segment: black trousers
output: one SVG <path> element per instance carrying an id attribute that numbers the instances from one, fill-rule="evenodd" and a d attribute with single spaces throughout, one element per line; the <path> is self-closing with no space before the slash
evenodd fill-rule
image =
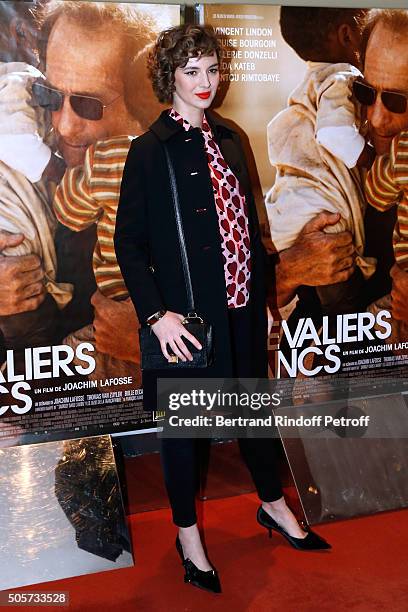
<path id="1" fill-rule="evenodd" d="M 172 511 L 174 523 L 180 527 L 189 527 L 197 522 L 195 503 L 199 472 L 198 465 L 199 444 L 209 444 L 209 440 L 162 438 L 161 455 L 165 482 Z M 238 440 L 240 451 L 253 479 L 259 498 L 263 501 L 274 501 L 282 497 L 282 489 L 280 480 L 276 470 L 276 446 L 279 440 L 263 438 L 243 438 Z M 251 332 L 250 327 L 250 319 L 247 307 L 229 310 L 229 317 L 234 360 L 234 369 L 237 377 L 247 377 L 249 369 L 248 363 Z"/>

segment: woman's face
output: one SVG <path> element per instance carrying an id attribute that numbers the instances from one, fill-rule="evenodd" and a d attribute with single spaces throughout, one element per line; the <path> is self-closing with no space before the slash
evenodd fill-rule
<path id="1" fill-rule="evenodd" d="M 205 110 L 210 106 L 215 96 L 219 82 L 219 68 L 218 59 L 215 51 L 212 55 L 190 58 L 185 66 L 176 68 L 175 73 L 175 90 L 173 96 L 173 105 L 181 108 L 186 107 Z"/>

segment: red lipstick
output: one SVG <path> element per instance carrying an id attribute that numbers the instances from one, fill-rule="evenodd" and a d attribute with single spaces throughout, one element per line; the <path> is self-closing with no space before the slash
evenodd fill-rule
<path id="1" fill-rule="evenodd" d="M 195 95 L 204 100 L 209 98 L 211 93 L 212 92 L 201 92 L 203 93 L 199 93 L 195 94 Z"/>

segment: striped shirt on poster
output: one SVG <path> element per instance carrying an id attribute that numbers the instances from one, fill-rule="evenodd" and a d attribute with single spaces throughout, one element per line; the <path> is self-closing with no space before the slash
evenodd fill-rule
<path id="1" fill-rule="evenodd" d="M 365 188 L 368 203 L 380 211 L 385 211 L 397 204 L 397 221 L 394 229 L 393 240 L 394 253 L 396 261 L 404 270 L 408 270 L 408 131 L 403 131 L 393 139 L 389 154 L 377 157 L 372 167 L 368 173 Z"/>
<path id="2" fill-rule="evenodd" d="M 73 231 L 81 231 L 93 224 L 97 223 L 97 241 L 93 255 L 93 267 L 97 286 L 104 296 L 114 299 L 124 299 L 129 296 L 116 259 L 113 240 L 123 170 L 133 136 L 119 136 L 97 142 L 86 150 L 84 165 L 67 169 L 61 182 L 57 188 L 54 200 L 54 209 L 58 221 Z"/>

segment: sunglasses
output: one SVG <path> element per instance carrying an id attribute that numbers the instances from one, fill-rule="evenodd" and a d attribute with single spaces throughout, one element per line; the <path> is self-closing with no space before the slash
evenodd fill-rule
<path id="1" fill-rule="evenodd" d="M 408 104 L 408 94 L 399 93 L 386 90 L 379 92 L 376 88 L 357 80 L 353 82 L 353 93 L 358 102 L 365 106 L 371 106 L 375 103 L 378 93 L 380 93 L 382 103 L 387 110 L 393 113 L 402 114 L 406 112 Z"/>
<path id="2" fill-rule="evenodd" d="M 84 119 L 95 121 L 102 120 L 104 109 L 114 103 L 123 94 L 120 94 L 108 104 L 103 104 L 98 98 L 77 94 L 67 94 L 61 91 L 39 83 L 33 83 L 32 88 L 33 96 L 39 106 L 50 111 L 58 111 L 62 108 L 65 96 L 69 97 L 70 104 L 73 111 L 80 117 Z"/>

